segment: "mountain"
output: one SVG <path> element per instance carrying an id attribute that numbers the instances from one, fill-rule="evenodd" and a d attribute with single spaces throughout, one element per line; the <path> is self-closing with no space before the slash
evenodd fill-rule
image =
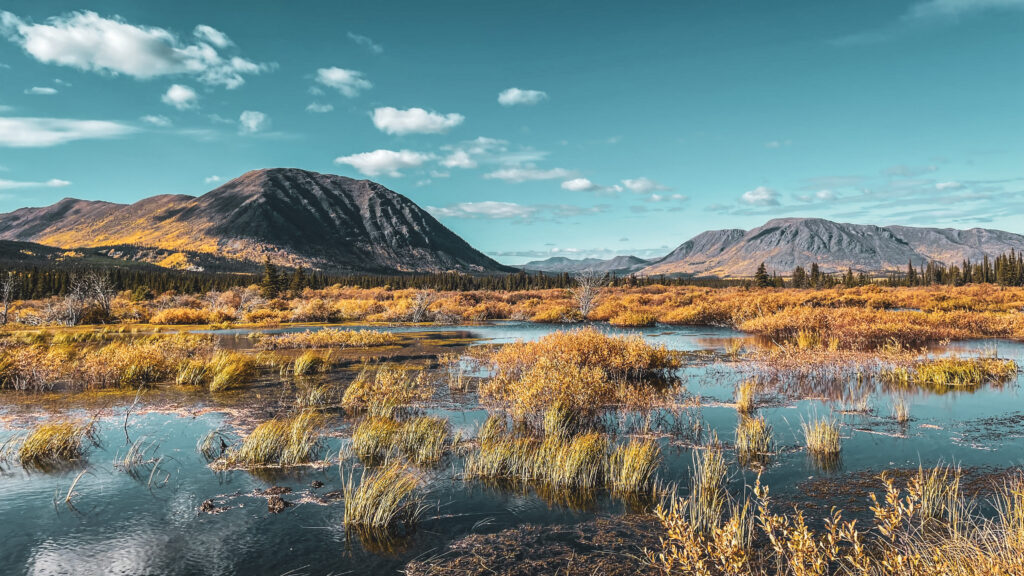
<path id="1" fill-rule="evenodd" d="M 772 220 L 750 231 L 728 230 L 705 232 L 684 243 L 671 253 L 637 273 L 643 275 L 693 275 L 731 277 L 751 277 L 762 261 L 770 271 L 787 274 L 799 265 L 807 267 L 816 261 L 824 272 L 841 272 L 848 268 L 869 273 L 904 270 L 910 261 L 917 267 L 931 261 L 952 264 L 967 259 L 978 261 L 986 255 L 992 257 L 1010 250 L 1024 250 L 1024 236 L 995 230 L 980 229 L 962 230 L 892 226 L 887 227 L 839 223 L 817 218 L 785 218 Z"/>
<path id="2" fill-rule="evenodd" d="M 63 248 L 104 248 L 108 254 L 130 259 L 142 259 L 177 268 L 200 268 L 206 265 L 252 269 L 267 259 L 284 266 L 303 266 L 335 273 L 454 272 L 480 273 L 510 270 L 476 250 L 409 199 L 374 182 L 295 169 L 279 168 L 251 171 L 199 197 L 180 195 L 153 196 L 130 205 L 68 199 L 44 208 L 25 208 L 0 216 L 0 239 L 33 242 Z"/>
<path id="3" fill-rule="evenodd" d="M 528 271 L 538 271 L 552 273 L 568 273 L 591 272 L 601 273 L 628 274 L 639 270 L 649 265 L 652 262 L 630 255 L 621 255 L 606 260 L 595 258 L 573 259 L 562 257 L 552 257 L 544 260 L 534 261 L 523 264 L 521 268 Z"/>

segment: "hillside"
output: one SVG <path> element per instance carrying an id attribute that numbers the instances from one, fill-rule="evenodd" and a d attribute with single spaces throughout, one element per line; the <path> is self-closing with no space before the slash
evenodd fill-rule
<path id="1" fill-rule="evenodd" d="M 625 274 L 632 273 L 649 265 L 650 261 L 629 255 L 621 255 L 606 260 L 595 258 L 574 259 L 563 257 L 553 257 L 543 260 L 529 262 L 520 266 L 523 270 L 553 273 L 574 273 L 587 272 Z"/>
<path id="2" fill-rule="evenodd" d="M 168 195 L 154 196 L 129 205 L 69 199 L 44 208 L 25 208 L 0 216 L 0 239 L 35 242 L 61 248 L 109 248 L 109 254 L 136 259 L 142 258 L 173 268 L 201 268 L 214 262 L 222 267 L 237 264 L 240 269 L 250 269 L 268 257 L 278 265 L 307 267 L 334 273 L 457 272 L 478 273 L 510 270 L 476 250 L 409 199 L 374 182 L 295 169 L 280 168 L 251 171 L 202 196 Z"/>
<path id="3" fill-rule="evenodd" d="M 1024 236 L 996 230 L 979 229 L 963 230 L 893 226 L 886 227 L 840 223 L 814 218 L 785 218 L 772 220 L 750 231 L 728 230 L 705 232 L 684 243 L 671 253 L 638 272 L 642 275 L 677 274 L 729 277 L 751 276 L 762 261 L 769 269 L 786 275 L 796 266 L 818 263 L 823 272 L 839 272 L 851 268 L 856 271 L 875 273 L 905 269 L 909 261 L 918 266 L 933 261 L 950 264 L 966 260 L 979 261 L 987 255 L 992 257 L 1011 250 L 1024 251 Z"/>

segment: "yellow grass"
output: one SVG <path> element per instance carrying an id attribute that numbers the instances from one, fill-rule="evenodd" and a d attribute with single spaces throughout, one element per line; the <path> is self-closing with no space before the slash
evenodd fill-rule
<path id="1" fill-rule="evenodd" d="M 350 473 L 344 487 L 344 517 L 343 522 L 346 530 L 356 530 L 363 534 L 385 537 L 400 528 L 410 528 L 415 525 L 422 511 L 422 505 L 415 493 L 419 481 L 416 475 L 403 465 L 393 462 L 373 472 L 364 471 L 357 485 L 354 480 L 354 472 Z"/>
<path id="2" fill-rule="evenodd" d="M 46 467 L 80 459 L 85 456 L 86 442 L 91 439 L 93 430 L 92 424 L 68 421 L 44 422 L 34 427 L 21 442 L 14 455 L 18 462 L 27 467 Z"/>
<path id="3" fill-rule="evenodd" d="M 406 370 L 391 366 L 382 366 L 374 370 L 364 368 L 347 389 L 342 398 L 342 404 L 347 410 L 366 411 L 372 416 L 390 417 L 400 410 L 408 408 L 417 403 L 425 402 L 433 396 L 434 390 L 422 371 L 413 376 Z"/>
<path id="4" fill-rule="evenodd" d="M 261 423 L 249 433 L 239 446 L 228 450 L 220 464 L 224 467 L 256 468 L 274 466 L 294 466 L 308 463 L 315 459 L 318 453 L 320 432 L 324 424 L 323 418 L 317 411 L 307 410 L 289 418 L 277 418 Z"/>

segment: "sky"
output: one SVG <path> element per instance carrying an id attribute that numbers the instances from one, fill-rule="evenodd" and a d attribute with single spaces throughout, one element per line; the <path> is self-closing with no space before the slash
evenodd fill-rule
<path id="1" fill-rule="evenodd" d="M 620 253 L 656 258 L 708 228 L 752 228 L 778 217 L 822 217 L 843 222 L 968 228 L 977 226 L 1024 232 L 1024 0 L 812 1 L 565 1 L 247 2 L 104 0 L 104 2 L 17 1 L 0 4 L 0 213 L 70 197 L 130 203 L 155 194 L 202 194 L 253 168 L 294 167 L 376 181 L 412 199 L 484 253 L 510 265 L 551 256 L 609 257 Z"/>

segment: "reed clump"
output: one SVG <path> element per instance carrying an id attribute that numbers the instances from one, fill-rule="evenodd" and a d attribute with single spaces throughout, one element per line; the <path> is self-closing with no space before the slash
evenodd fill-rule
<path id="1" fill-rule="evenodd" d="M 308 376 L 312 374 L 325 373 L 331 370 L 334 364 L 334 356 L 330 351 L 320 352 L 309 350 L 304 352 L 295 359 L 292 365 L 292 375 L 298 377 Z"/>
<path id="2" fill-rule="evenodd" d="M 996 517 L 981 516 L 959 488 L 957 469 L 941 465 L 929 470 L 921 469 L 902 491 L 891 479 L 883 475 L 884 495 L 870 494 L 871 523 L 844 519 L 842 510 L 834 509 L 827 517 L 810 522 L 801 509 L 781 513 L 776 512 L 767 487 L 756 481 L 753 498 L 726 507 L 717 525 L 708 526 L 691 518 L 689 498 L 675 498 L 669 506 L 659 506 L 655 512 L 666 532 L 660 550 L 648 551 L 647 558 L 668 574 L 698 574 L 712 576 L 763 576 L 768 573 L 801 576 L 948 576 L 982 576 L 1018 574 L 1024 569 L 1024 512 L 1024 476 L 1017 475 L 1002 486 L 995 500 Z M 812 524 L 824 525 L 822 529 L 813 529 Z"/>
<path id="3" fill-rule="evenodd" d="M 609 459 L 608 470 L 608 484 L 613 493 L 623 495 L 636 495 L 645 493 L 652 487 L 656 473 L 661 461 L 661 449 L 655 440 L 635 439 L 616 448 Z"/>
<path id="4" fill-rule="evenodd" d="M 78 460 L 85 456 L 88 444 L 93 441 L 94 425 L 90 422 L 86 423 L 63 420 L 61 421 L 45 422 L 36 426 L 22 439 L 13 452 L 13 458 L 24 467 L 47 468 Z M 10 458 L 11 454 L 3 454 L 4 459 Z"/>
<path id="5" fill-rule="evenodd" d="M 208 364 L 206 373 L 209 377 L 208 384 L 210 392 L 218 392 L 241 387 L 257 376 L 257 365 L 255 359 L 242 353 L 221 351 L 215 354 Z"/>
<path id="6" fill-rule="evenodd" d="M 757 384 L 756 380 L 748 379 L 739 384 L 736 388 L 735 396 L 736 398 L 736 406 L 738 413 L 750 415 L 756 408 L 756 402 Z"/>
<path id="7" fill-rule="evenodd" d="M 355 531 L 361 535 L 376 540 L 394 535 L 400 531 L 412 529 L 418 521 L 423 511 L 422 500 L 415 494 L 420 479 L 406 466 L 397 462 L 392 462 L 374 471 L 364 471 L 358 484 L 354 480 L 354 471 L 350 472 L 343 488 L 345 510 L 343 522 L 347 531 Z"/>
<path id="8" fill-rule="evenodd" d="M 739 461 L 744 465 L 759 468 L 764 466 L 775 451 L 772 428 L 763 416 L 754 417 L 741 415 L 736 431 L 735 445 Z"/>
<path id="9" fill-rule="evenodd" d="M 1018 366 L 1014 361 L 994 358 L 971 358 L 949 357 L 924 362 L 915 366 L 913 372 L 913 383 L 931 388 L 936 387 L 973 387 L 988 383 L 1002 383 L 1015 376 L 1018 371 Z"/>
<path id="10" fill-rule="evenodd" d="M 397 412 L 410 407 L 416 403 L 428 401 L 434 395 L 434 387 L 423 372 L 419 372 L 414 376 L 410 375 L 410 371 L 397 367 L 384 365 L 374 370 L 367 368 L 361 371 L 345 391 L 342 398 L 342 406 L 349 410 L 367 412 L 372 416 L 392 417 Z"/>
<path id="11" fill-rule="evenodd" d="M 364 420 L 356 427 L 352 437 L 353 448 L 360 459 L 368 463 L 378 463 L 386 460 L 395 455 L 402 455 L 409 461 L 420 466 L 437 464 L 443 457 L 450 446 L 449 438 L 450 434 L 448 421 L 443 418 L 424 416 L 416 417 L 401 423 L 390 417 L 371 417 Z"/>
<path id="12" fill-rule="evenodd" d="M 639 336 L 610 336 L 592 328 L 551 333 L 534 342 L 518 342 L 504 345 L 490 356 L 495 375 L 480 386 L 483 399 L 501 405 L 520 418 L 539 412 L 558 402 L 574 410 L 591 411 L 613 404 L 637 405 L 652 401 L 665 391 L 674 370 L 681 365 L 678 356 L 662 346 L 649 345 Z"/>
<path id="13" fill-rule="evenodd" d="M 320 449 L 320 434 L 324 424 L 324 418 L 318 411 L 306 410 L 292 417 L 271 419 L 256 426 L 237 447 L 230 448 L 219 462 L 222 468 L 251 468 L 295 466 L 311 463 L 317 456 Z"/>
<path id="14" fill-rule="evenodd" d="M 349 347 L 360 348 L 386 346 L 398 343 L 400 339 L 394 333 L 375 330 L 348 330 L 332 328 L 328 328 L 320 330 L 310 330 L 274 335 L 268 335 L 260 333 L 252 335 L 256 338 L 257 347 L 267 350 L 295 348 L 344 348 Z"/>
<path id="15" fill-rule="evenodd" d="M 645 327 L 654 326 L 657 322 L 657 316 L 650 312 L 631 310 L 626 310 L 609 319 L 609 324 L 622 327 Z"/>
<path id="16" fill-rule="evenodd" d="M 805 444 L 809 453 L 818 456 L 834 456 L 839 454 L 841 449 L 840 423 L 834 419 L 827 418 L 814 418 L 809 421 L 802 422 L 801 426 L 805 440 Z"/>

